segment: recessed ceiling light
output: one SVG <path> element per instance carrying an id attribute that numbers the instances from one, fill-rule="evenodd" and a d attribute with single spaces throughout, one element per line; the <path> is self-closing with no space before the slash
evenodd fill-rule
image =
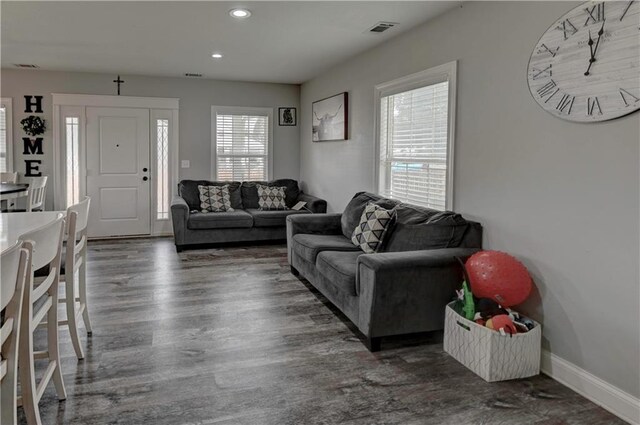
<path id="1" fill-rule="evenodd" d="M 229 11 L 230 16 L 231 16 L 238 19 L 242 19 L 247 18 L 251 16 L 251 12 L 247 9 L 246 9 L 236 8 L 238 9 L 233 9 Z"/>
<path id="2" fill-rule="evenodd" d="M 223 57 L 224 56 L 220 53 L 214 53 L 210 56 L 215 59 L 219 59 Z"/>

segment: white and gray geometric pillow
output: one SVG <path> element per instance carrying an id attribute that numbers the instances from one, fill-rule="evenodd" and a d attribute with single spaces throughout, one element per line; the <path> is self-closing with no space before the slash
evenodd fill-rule
<path id="1" fill-rule="evenodd" d="M 201 212 L 205 213 L 208 212 L 218 212 L 235 211 L 231 206 L 229 189 L 229 185 L 215 186 L 208 186 L 198 185 Z"/>
<path id="2" fill-rule="evenodd" d="M 386 233 L 392 220 L 394 212 L 393 210 L 387 210 L 373 203 L 368 203 L 363 212 L 360 219 L 360 223 L 356 227 L 353 232 L 351 240 L 353 244 L 361 248 L 366 253 L 375 253 L 380 249 Z"/>
<path id="3" fill-rule="evenodd" d="M 258 184 L 257 185 L 259 210 L 287 210 L 288 208 L 285 202 L 285 197 L 286 187 L 266 186 Z"/>

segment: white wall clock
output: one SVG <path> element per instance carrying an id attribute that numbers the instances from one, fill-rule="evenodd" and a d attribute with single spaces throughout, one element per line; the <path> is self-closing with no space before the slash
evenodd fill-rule
<path id="1" fill-rule="evenodd" d="M 530 58 L 528 69 L 528 84 L 532 96 L 544 110 L 563 119 L 580 122 L 593 122 L 609 120 L 623 116 L 640 109 L 640 0 L 622 1 L 591 1 L 578 6 L 561 17 L 544 33 L 536 45 Z"/>

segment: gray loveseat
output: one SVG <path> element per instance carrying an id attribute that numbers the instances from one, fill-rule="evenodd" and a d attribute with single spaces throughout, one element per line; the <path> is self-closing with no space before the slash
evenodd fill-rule
<path id="1" fill-rule="evenodd" d="M 433 210 L 402 203 L 365 192 L 355 195 L 342 214 L 337 213 L 287 217 L 287 237 L 289 260 L 293 274 L 303 276 L 354 323 L 366 338 L 367 347 L 372 351 L 380 350 L 381 337 L 444 329 L 445 306 L 455 295 L 455 290 L 461 286 L 462 272 L 454 257 L 466 258 L 482 248 L 482 225 L 466 220 L 458 214 Z M 365 207 L 370 201 L 389 209 L 395 207 L 396 219 L 386 236 L 382 252 L 367 254 L 351 243 L 351 235 Z"/>
<path id="2" fill-rule="evenodd" d="M 300 192 L 296 179 L 280 179 L 267 182 L 254 181 L 248 182 L 217 182 L 202 180 L 182 180 L 178 185 L 178 195 L 172 200 L 171 212 L 176 249 L 179 253 L 186 246 L 231 242 L 242 242 L 272 240 L 284 240 L 286 236 L 286 218 L 291 215 L 310 214 L 308 210 L 269 210 L 263 211 L 259 209 L 257 188 L 256 184 L 285 187 L 286 205 L 290 208 L 300 201 L 307 202 L 306 208 L 315 213 L 326 213 L 326 201 Z M 231 206 L 235 211 L 201 213 L 198 185 L 219 185 L 229 184 Z"/>

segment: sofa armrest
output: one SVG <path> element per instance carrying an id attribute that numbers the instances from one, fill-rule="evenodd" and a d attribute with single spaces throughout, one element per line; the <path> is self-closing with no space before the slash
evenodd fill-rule
<path id="1" fill-rule="evenodd" d="M 288 256 L 289 264 L 291 264 L 292 237 L 299 233 L 306 234 L 325 234 L 338 235 L 342 233 L 341 226 L 341 213 L 305 214 L 289 215 L 286 219 L 286 229 Z"/>
<path id="2" fill-rule="evenodd" d="M 399 252 L 394 252 L 360 255 L 357 264 L 356 291 L 360 298 L 359 314 L 357 326 L 367 337 L 373 337 L 438 330 L 444 328 L 444 315 L 446 304 L 452 300 L 455 295 L 455 290 L 461 288 L 462 271 L 455 257 L 465 259 L 480 249 L 473 248 L 449 248 L 445 249 Z"/>
<path id="3" fill-rule="evenodd" d="M 172 199 L 171 206 L 171 215 L 173 227 L 175 243 L 178 250 L 180 250 L 180 246 L 184 245 L 185 231 L 189 215 L 190 214 L 188 205 L 184 199 L 180 196 L 176 196 Z"/>
<path id="4" fill-rule="evenodd" d="M 460 267 L 455 257 L 459 257 L 464 260 L 479 250 L 475 248 L 444 248 L 440 249 L 411 251 L 397 252 L 388 252 L 362 255 L 358 258 L 358 262 L 375 271 L 391 270 L 396 271 L 400 269 L 412 269 L 416 268 L 427 269 L 434 267 L 442 267 L 452 265 Z"/>
<path id="5" fill-rule="evenodd" d="M 301 192 L 296 202 L 307 202 L 306 208 L 307 208 L 314 213 L 326 213 L 327 208 L 327 204 L 326 200 L 310 195 Z"/>

